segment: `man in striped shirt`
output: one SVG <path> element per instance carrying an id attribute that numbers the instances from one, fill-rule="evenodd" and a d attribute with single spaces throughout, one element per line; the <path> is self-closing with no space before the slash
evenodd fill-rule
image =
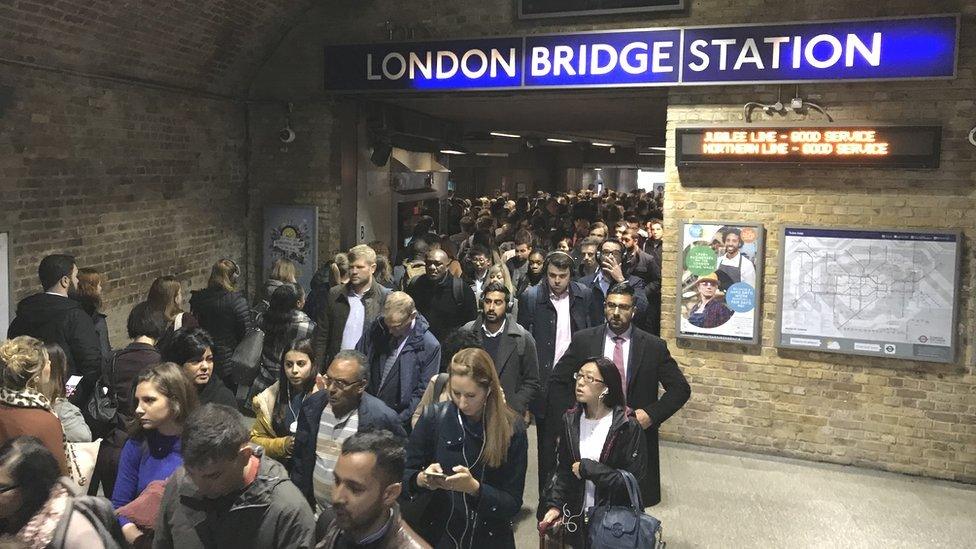
<path id="1" fill-rule="evenodd" d="M 406 434 L 395 412 L 380 400 L 365 392 L 369 374 L 365 356 L 356 351 L 347 350 L 338 352 L 323 377 L 325 390 L 314 393 L 305 400 L 299 415 L 291 474 L 292 481 L 297 485 L 313 507 L 323 508 L 331 503 L 331 497 L 334 486 L 334 468 L 341 451 L 342 442 L 357 432 L 379 429 L 384 429 L 404 438 Z"/>

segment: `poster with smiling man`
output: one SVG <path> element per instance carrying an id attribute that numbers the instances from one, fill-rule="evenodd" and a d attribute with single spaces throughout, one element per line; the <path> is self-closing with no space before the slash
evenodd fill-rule
<path id="1" fill-rule="evenodd" d="M 761 296 L 761 279 L 763 260 L 764 229 L 762 225 L 727 222 L 708 222 L 688 221 L 681 224 L 681 252 L 678 272 L 677 295 L 677 337 L 729 341 L 758 344 Z"/>

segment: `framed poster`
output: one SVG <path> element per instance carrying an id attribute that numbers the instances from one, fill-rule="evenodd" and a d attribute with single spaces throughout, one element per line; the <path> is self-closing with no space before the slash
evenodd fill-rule
<path id="1" fill-rule="evenodd" d="M 318 267 L 318 251 L 317 206 L 269 206 L 264 209 L 263 259 L 263 280 L 267 279 L 274 261 L 280 258 L 285 258 L 295 263 L 299 270 L 299 282 L 307 292 L 310 288 L 310 282 Z"/>
<path id="2" fill-rule="evenodd" d="M 5 340 L 8 327 L 11 321 L 11 302 L 12 286 L 9 275 L 10 256 L 9 253 L 9 233 L 5 232 L 0 232 L 0 341 Z"/>
<path id="3" fill-rule="evenodd" d="M 936 230 L 920 231 L 784 226 L 781 233 L 781 244 L 776 347 L 948 363 L 955 361 L 956 332 L 961 252 L 961 232 Z"/>
<path id="4" fill-rule="evenodd" d="M 764 259 L 764 227 L 759 224 L 713 221 L 693 221 L 681 223 L 681 260 L 678 267 L 677 298 L 676 305 L 677 337 L 738 342 L 757 345 L 760 341 L 762 270 Z"/>

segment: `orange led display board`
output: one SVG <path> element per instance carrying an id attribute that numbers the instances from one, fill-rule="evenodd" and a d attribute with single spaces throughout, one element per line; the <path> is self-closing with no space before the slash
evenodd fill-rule
<path id="1" fill-rule="evenodd" d="M 676 129 L 676 162 L 678 166 L 739 163 L 762 164 L 801 164 L 847 166 L 915 168 L 937 168 L 940 162 L 941 126 L 904 126 L 862 125 L 858 126 L 730 127 L 689 127 Z"/>

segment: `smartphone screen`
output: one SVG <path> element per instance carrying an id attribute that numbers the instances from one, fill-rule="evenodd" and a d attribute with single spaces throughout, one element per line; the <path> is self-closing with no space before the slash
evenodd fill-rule
<path id="1" fill-rule="evenodd" d="M 76 375 L 71 375 L 68 379 L 65 385 L 65 397 L 71 397 L 74 393 L 79 383 L 82 379 L 82 376 Z"/>

